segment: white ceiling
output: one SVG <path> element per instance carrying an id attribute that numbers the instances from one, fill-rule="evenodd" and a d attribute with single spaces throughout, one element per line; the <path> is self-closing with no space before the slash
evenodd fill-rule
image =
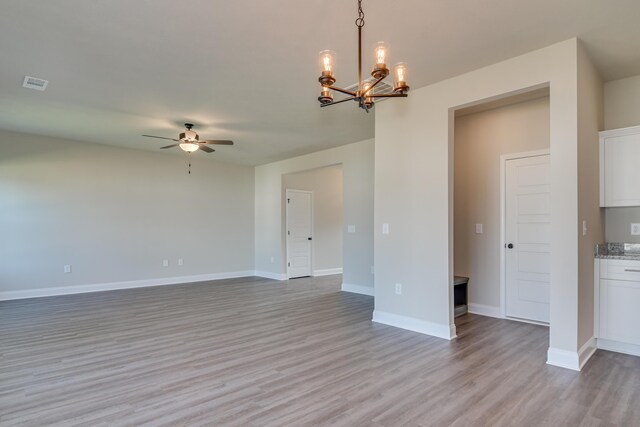
<path id="1" fill-rule="evenodd" d="M 337 84 L 346 86 L 356 81 L 356 0 L 125 0 L 0 0 L 0 129 L 144 149 L 157 150 L 162 141 L 139 137 L 142 133 L 174 137 L 185 121 L 195 122 L 202 138 L 235 139 L 235 147 L 219 147 L 213 157 L 225 161 L 246 164 L 259 164 L 374 137 L 373 117 L 350 103 L 323 109 L 317 104 L 318 51 L 328 48 L 338 51 Z M 640 0 L 364 0 L 366 19 L 363 42 L 366 68 L 371 67 L 370 52 L 375 41 L 384 40 L 391 44 L 391 61 L 408 61 L 411 87 L 416 88 L 573 37 L 581 38 L 606 81 L 640 74 Z M 20 86 L 26 74 L 51 81 L 45 93 L 25 89 Z"/>

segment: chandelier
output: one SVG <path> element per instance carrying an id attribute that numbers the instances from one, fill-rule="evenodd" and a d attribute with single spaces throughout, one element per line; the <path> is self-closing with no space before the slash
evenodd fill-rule
<path id="1" fill-rule="evenodd" d="M 368 112 L 374 106 L 375 98 L 406 97 L 409 90 L 406 78 L 407 70 L 406 64 L 401 62 L 394 66 L 394 82 L 393 91 L 389 93 L 378 93 L 373 90 L 379 83 L 389 75 L 390 71 L 387 66 L 389 49 L 387 44 L 383 42 L 377 43 L 374 50 L 374 66 L 371 72 L 372 80 L 363 82 L 362 77 L 362 28 L 365 24 L 362 6 L 362 0 L 358 0 L 358 17 L 355 22 L 358 29 L 358 84 L 355 92 L 334 86 L 336 80 L 334 76 L 335 52 L 328 50 L 323 50 L 320 54 L 320 61 L 322 69 L 322 73 L 318 80 L 321 85 L 321 94 L 318 99 L 322 107 L 333 105 L 352 100 L 358 102 L 359 107 Z M 334 101 L 332 91 L 341 92 L 349 97 Z"/>

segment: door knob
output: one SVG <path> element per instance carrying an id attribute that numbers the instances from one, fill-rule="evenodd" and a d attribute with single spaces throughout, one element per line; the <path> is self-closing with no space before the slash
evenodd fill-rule
<path id="1" fill-rule="evenodd" d="M 514 247 L 515 246 L 511 243 L 510 243 L 506 246 L 510 249 L 513 249 Z"/>

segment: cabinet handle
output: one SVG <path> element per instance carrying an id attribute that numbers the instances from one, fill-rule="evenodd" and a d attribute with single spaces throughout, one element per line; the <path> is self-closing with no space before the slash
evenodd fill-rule
<path id="1" fill-rule="evenodd" d="M 626 269 L 623 271 L 628 272 L 636 272 L 640 273 L 640 270 L 638 269 Z"/>

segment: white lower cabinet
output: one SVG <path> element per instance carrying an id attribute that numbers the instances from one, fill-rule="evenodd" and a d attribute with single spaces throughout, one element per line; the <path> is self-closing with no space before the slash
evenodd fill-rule
<path id="1" fill-rule="evenodd" d="M 636 355 L 640 355 L 640 261 L 631 260 L 601 259 L 599 263 L 599 284 L 597 288 L 596 323 L 598 343 L 599 348 Z"/>

